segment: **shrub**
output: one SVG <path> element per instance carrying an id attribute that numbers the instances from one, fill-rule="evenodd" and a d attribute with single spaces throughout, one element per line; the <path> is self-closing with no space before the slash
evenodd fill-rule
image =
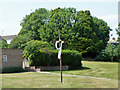
<path id="1" fill-rule="evenodd" d="M 7 68 L 4 68 L 2 69 L 2 73 L 13 73 L 20 72 L 24 72 L 25 70 L 23 68 L 19 67 L 11 67 Z"/>
<path id="2" fill-rule="evenodd" d="M 31 58 L 32 63 L 30 64 L 35 66 L 37 67 L 38 66 L 59 66 L 59 59 L 57 58 L 58 56 L 58 50 L 40 50 L 40 51 L 36 56 Z M 81 59 L 82 61 L 82 56 L 78 51 L 72 50 L 62 50 L 62 65 L 68 65 L 69 67 L 69 69 L 76 69 L 82 66 Z"/>
<path id="3" fill-rule="evenodd" d="M 23 57 L 27 59 L 28 58 L 30 58 L 31 60 L 31 58 L 36 56 L 36 54 L 38 54 L 40 49 L 44 48 L 49 49 L 47 48 L 51 49 L 52 48 L 50 44 L 46 42 L 36 40 L 32 40 L 28 42 L 27 41 L 25 48 L 24 49 L 24 53 Z"/>
<path id="4" fill-rule="evenodd" d="M 118 53 L 118 48 L 119 47 L 115 48 L 115 45 L 114 45 L 110 43 L 109 44 L 108 43 L 104 51 L 103 49 L 102 52 L 99 53 L 99 55 L 96 55 L 98 56 L 94 59 L 98 61 L 98 60 L 105 61 L 117 61 Z"/>

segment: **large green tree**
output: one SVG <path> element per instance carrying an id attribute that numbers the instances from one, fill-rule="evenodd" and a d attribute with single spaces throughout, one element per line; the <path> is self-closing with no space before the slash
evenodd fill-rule
<path id="1" fill-rule="evenodd" d="M 22 21 L 20 25 L 22 26 L 22 28 L 18 35 L 22 35 L 27 34 L 28 37 L 35 40 L 40 40 L 40 36 L 38 35 L 40 35 L 38 31 L 39 28 L 43 25 L 48 22 L 49 16 L 49 11 L 44 8 L 39 8 L 41 9 L 36 9 L 34 13 L 33 11 L 30 15 L 26 15 L 26 16 Z"/>
<path id="2" fill-rule="evenodd" d="M 58 9 L 51 10 L 49 19 L 48 23 L 44 24 L 39 30 L 40 36 L 43 41 L 49 41 L 47 42 L 51 41 L 55 40 L 54 41 L 58 40 L 58 31 L 60 28 L 61 32 L 61 39 L 64 40 L 71 40 L 72 36 L 72 26 L 74 22 L 76 13 L 76 9 L 74 8 L 66 8 L 60 9 L 62 8 L 56 8 Z"/>
<path id="3" fill-rule="evenodd" d="M 60 9 L 62 8 L 58 8 L 54 10 L 51 10 L 49 21 L 49 22 L 43 25 L 39 30 L 41 39 L 44 41 L 53 41 L 58 40 L 58 31 L 60 28 L 61 32 L 61 36 L 62 40 L 66 41 L 67 40 L 71 41 L 71 45 L 70 43 L 72 49 L 75 49 L 83 53 L 94 53 L 98 52 L 105 47 L 107 40 L 108 42 L 110 28 L 106 25 L 108 24 L 104 22 L 104 21 L 91 16 L 90 11 L 86 10 L 87 11 L 79 11 L 77 12 L 75 8 L 66 8 Z M 99 25 L 98 24 L 99 22 L 103 24 Z M 102 34 L 105 37 L 101 37 Z"/>
<path id="4" fill-rule="evenodd" d="M 10 48 L 22 48 L 22 50 L 25 46 L 25 43 L 31 40 L 41 40 L 40 35 L 38 31 L 39 28 L 43 25 L 48 22 L 49 15 L 49 11 L 44 8 L 39 8 L 41 9 L 36 9 L 34 13 L 33 11 L 30 15 L 26 15 L 26 16 L 22 21 L 20 25 L 22 26 L 22 28 L 18 35 L 11 41 Z"/>
<path id="5" fill-rule="evenodd" d="M 30 15 L 26 15 L 26 16 L 22 21 L 20 25 L 22 26 L 22 28 L 19 34 L 17 35 L 21 35 L 26 34 L 30 37 L 29 38 L 36 40 L 40 40 L 40 36 L 38 35 L 40 35 L 38 31 L 39 28 L 43 25 L 48 22 L 49 16 L 49 11 L 44 8 L 39 8 L 41 9 L 36 9 L 34 13 L 33 11 Z"/>
<path id="6" fill-rule="evenodd" d="M 109 38 L 109 33 L 110 29 L 107 24 L 107 23 L 102 20 L 95 17 L 92 17 L 90 11 L 86 10 L 87 11 L 76 11 L 76 9 L 74 8 L 58 8 L 49 11 L 43 8 L 41 8 L 36 10 L 32 13 L 24 18 L 21 23 L 22 29 L 16 38 L 16 40 L 15 39 L 10 43 L 14 46 L 12 47 L 20 48 L 24 48 L 26 42 L 30 41 L 31 40 L 40 40 L 49 42 L 58 40 L 58 31 L 60 28 L 61 32 L 61 39 L 64 41 L 71 41 L 71 43 L 64 46 L 68 46 L 62 48 L 69 49 L 75 49 L 83 53 L 84 54 L 94 54 L 102 50 L 105 46 Z M 23 38 L 25 34 L 25 40 L 19 40 L 23 35 Z M 17 38 L 18 37 L 20 38 L 17 39 Z M 67 47 L 70 46 L 69 48 Z"/>
<path id="7" fill-rule="evenodd" d="M 93 21 L 92 16 L 91 16 L 89 11 L 80 11 L 77 13 L 77 17 L 76 17 L 74 25 L 73 24 L 74 30 L 72 31 L 76 32 L 74 34 L 74 41 L 72 42 L 73 48 L 74 48 L 83 53 L 91 52 L 92 54 L 94 51 L 94 47 L 95 49 L 94 44 L 95 40 L 96 41 L 95 39 L 97 39 L 96 32 L 92 29 L 94 28 L 93 24 L 94 25 Z"/>

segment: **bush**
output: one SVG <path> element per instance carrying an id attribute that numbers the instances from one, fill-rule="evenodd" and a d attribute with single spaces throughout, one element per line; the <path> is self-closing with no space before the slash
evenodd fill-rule
<path id="1" fill-rule="evenodd" d="M 27 59 L 28 58 L 30 58 L 31 60 L 31 58 L 36 56 L 36 54 L 38 54 L 40 49 L 44 48 L 49 49 L 51 49 L 52 48 L 50 44 L 46 42 L 36 40 L 32 40 L 28 42 L 24 45 L 26 45 L 24 49 L 24 53 L 23 57 Z"/>
<path id="2" fill-rule="evenodd" d="M 26 70 L 20 67 L 10 67 L 8 68 L 4 68 L 2 69 L 2 73 L 13 73 L 20 72 L 24 72 Z"/>
<path id="3" fill-rule="evenodd" d="M 118 54 L 118 47 L 116 48 L 114 47 L 116 46 L 110 43 L 109 44 L 108 43 L 106 47 L 104 51 L 103 49 L 102 52 L 98 55 L 97 56 L 95 59 L 95 60 L 100 61 L 98 60 L 105 61 L 119 61 L 117 60 Z"/>
<path id="4" fill-rule="evenodd" d="M 59 62 L 60 62 L 58 58 L 57 59 L 58 55 L 58 50 L 40 50 L 40 51 L 36 56 L 31 58 L 31 65 L 33 65 L 37 67 L 38 66 L 59 66 Z M 82 66 L 81 59 L 82 61 L 82 56 L 78 51 L 72 50 L 62 50 L 62 65 L 68 65 L 69 67 L 69 69 L 76 69 Z"/>

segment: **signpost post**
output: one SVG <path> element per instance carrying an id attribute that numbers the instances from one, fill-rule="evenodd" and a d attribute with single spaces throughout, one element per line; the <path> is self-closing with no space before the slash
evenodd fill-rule
<path id="1" fill-rule="evenodd" d="M 58 55 L 58 59 L 60 59 L 60 67 L 61 79 L 61 84 L 63 82 L 62 71 L 62 64 L 61 55 L 62 47 L 62 43 L 69 43 L 69 41 L 61 41 L 60 34 L 60 28 L 59 31 L 59 41 L 52 41 L 50 41 L 54 43 L 55 42 L 56 47 L 59 51 Z M 57 48 L 57 43 L 59 42 L 59 48 Z"/>

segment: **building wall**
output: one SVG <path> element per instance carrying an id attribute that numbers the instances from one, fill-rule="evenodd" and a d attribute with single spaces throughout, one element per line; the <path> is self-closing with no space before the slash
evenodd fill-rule
<path id="1" fill-rule="evenodd" d="M 22 52 L 24 52 L 20 49 L 2 49 L 2 66 L 3 68 L 12 67 L 23 67 L 23 63 Z M 7 55 L 7 61 L 4 62 L 3 59 L 3 55 Z"/>

